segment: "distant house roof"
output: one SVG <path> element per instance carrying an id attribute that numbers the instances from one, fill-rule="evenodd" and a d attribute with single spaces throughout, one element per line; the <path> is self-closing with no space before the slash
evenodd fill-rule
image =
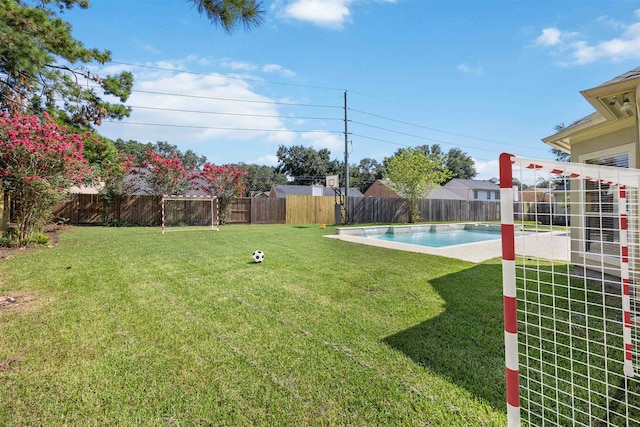
<path id="1" fill-rule="evenodd" d="M 249 195 L 249 197 L 254 198 L 267 198 L 269 197 L 269 193 L 264 191 L 251 191 Z"/>
<path id="2" fill-rule="evenodd" d="M 385 178 L 374 181 L 376 182 L 363 194 L 367 197 L 394 198 L 401 198 L 398 194 L 394 192 L 385 185 L 385 182 L 389 182 L 389 180 Z M 428 199 L 464 200 L 464 198 L 441 186 L 438 186 L 431 191 L 426 198 Z"/>
<path id="3" fill-rule="evenodd" d="M 443 186 L 446 188 L 465 188 L 473 190 L 484 190 L 499 191 L 500 189 L 499 185 L 487 180 L 481 180 L 465 179 L 455 178 L 450 181 Z"/>
<path id="4" fill-rule="evenodd" d="M 100 182 L 92 185 L 76 185 L 69 187 L 68 192 L 74 194 L 98 194 L 105 186 L 104 182 Z"/>
<path id="5" fill-rule="evenodd" d="M 364 196 L 367 197 L 395 198 L 399 198 L 400 196 L 394 192 L 385 185 L 385 183 L 390 181 L 387 179 L 378 179 L 365 191 Z"/>
<path id="6" fill-rule="evenodd" d="M 445 187 L 439 185 L 428 194 L 427 199 L 442 200 L 465 200 L 464 198 L 454 193 Z"/>
<path id="7" fill-rule="evenodd" d="M 551 190 L 547 189 L 529 189 L 521 191 L 520 196 L 521 201 L 526 202 L 532 202 L 536 201 L 541 202 L 539 201 L 546 202 L 553 201 L 554 197 Z"/>
<path id="8" fill-rule="evenodd" d="M 144 176 L 149 170 L 146 168 L 138 167 L 126 175 L 124 179 L 126 185 L 128 185 L 136 195 L 143 195 L 154 194 L 154 192 Z M 183 194 L 193 196 L 202 196 L 208 194 L 203 190 L 199 188 L 205 186 L 205 180 L 198 176 L 196 176 L 191 181 L 187 189 Z"/>
<path id="9" fill-rule="evenodd" d="M 333 196 L 336 194 L 333 188 L 329 187 L 319 186 L 288 185 L 287 185 L 273 185 L 270 192 L 269 197 L 276 198 L 286 198 L 287 195 L 303 195 L 310 196 L 314 195 L 314 189 L 321 193 L 317 195 L 326 196 Z M 357 188 L 349 188 L 349 197 L 365 197 Z M 340 188 L 340 190 L 344 195 L 344 188 Z"/>

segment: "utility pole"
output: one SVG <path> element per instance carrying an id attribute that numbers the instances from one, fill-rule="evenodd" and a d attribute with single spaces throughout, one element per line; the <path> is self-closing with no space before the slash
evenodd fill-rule
<path id="1" fill-rule="evenodd" d="M 344 123 L 345 155 L 345 166 L 344 171 L 345 177 L 344 181 L 345 189 L 344 196 L 345 222 L 348 222 L 348 209 L 349 181 L 349 175 L 348 136 L 348 120 L 347 97 L 347 92 L 345 89 L 344 96 Z"/>

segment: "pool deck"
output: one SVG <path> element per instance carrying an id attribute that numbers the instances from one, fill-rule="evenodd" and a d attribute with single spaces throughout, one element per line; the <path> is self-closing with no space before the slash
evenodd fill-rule
<path id="1" fill-rule="evenodd" d="M 458 259 L 471 262 L 478 263 L 502 256 L 502 244 L 500 239 L 438 248 L 402 243 L 393 242 L 345 234 L 327 235 L 326 237 L 335 238 L 345 241 L 392 249 L 429 254 Z M 539 258 L 566 261 L 570 260 L 570 242 L 569 231 L 553 231 L 516 236 L 516 254 Z"/>

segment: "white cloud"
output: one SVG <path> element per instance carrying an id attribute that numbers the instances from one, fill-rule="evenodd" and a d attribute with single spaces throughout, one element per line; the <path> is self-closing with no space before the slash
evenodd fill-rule
<path id="1" fill-rule="evenodd" d="M 312 23 L 318 26 L 333 29 L 342 29 L 345 23 L 350 20 L 351 14 L 349 7 L 353 0 L 294 0 L 289 2 L 281 9 L 281 14 L 287 18 Z"/>
<path id="2" fill-rule="evenodd" d="M 468 74 L 484 75 L 484 69 L 481 67 L 471 67 L 465 63 L 462 63 L 457 66 L 457 69 L 463 73 Z"/>
<path id="3" fill-rule="evenodd" d="M 540 36 L 536 38 L 535 43 L 536 45 L 545 46 L 555 46 L 561 43 L 563 33 L 559 29 L 555 28 L 544 28 Z"/>
<path id="4" fill-rule="evenodd" d="M 278 157 L 275 155 L 266 155 L 253 160 L 247 163 L 252 164 L 254 164 L 272 166 L 276 166 L 278 163 Z"/>
<path id="5" fill-rule="evenodd" d="M 493 178 L 499 178 L 499 160 L 481 161 L 474 159 L 474 166 L 477 172 L 477 176 L 473 179 L 482 180 L 489 180 Z"/>
<path id="6" fill-rule="evenodd" d="M 274 15 L 284 19 L 287 19 L 309 23 L 320 27 L 337 30 L 342 30 L 345 24 L 352 21 L 353 6 L 357 4 L 372 3 L 377 3 L 396 4 L 399 0 L 274 0 L 271 6 Z"/>
<path id="7" fill-rule="evenodd" d="M 295 77 L 296 73 L 292 71 L 285 68 L 280 65 L 276 64 L 265 64 L 262 68 L 263 73 L 264 72 L 273 73 L 277 73 L 283 76 L 284 77 Z"/>
<path id="8" fill-rule="evenodd" d="M 144 142 L 168 141 L 173 144 L 186 144 L 198 146 L 193 149 L 197 152 L 205 152 L 215 146 L 214 150 L 221 150 L 229 147 L 230 142 L 259 141 L 263 144 L 284 143 L 291 140 L 291 135 L 281 118 L 276 101 L 255 91 L 250 80 L 219 74 L 200 74 L 178 71 L 185 65 L 180 61 L 148 64 L 149 68 L 133 68 L 135 76 L 135 86 L 127 104 L 133 108 L 131 117 L 120 122 L 104 122 L 100 130 L 106 137 L 138 140 Z M 122 71 L 123 66 L 110 67 L 109 72 Z M 186 61 L 199 62 L 196 57 Z"/>
<path id="9" fill-rule="evenodd" d="M 147 63 L 140 67 L 123 64 L 111 64 L 92 71 L 101 75 L 131 70 L 134 74 L 134 89 L 126 104 L 132 108 L 131 117 L 118 121 L 104 121 L 100 129 L 100 134 L 112 139 L 135 140 L 142 143 L 161 141 L 166 141 L 184 151 L 190 149 L 207 157 L 209 161 L 216 163 L 251 162 L 272 165 L 278 163 L 274 154 L 278 145 L 300 144 L 318 149 L 327 147 L 330 151 L 341 153 L 343 149 L 342 136 L 324 130 L 321 124 L 310 125 L 307 121 L 292 117 L 296 115 L 296 105 L 310 101 L 293 96 L 275 97 L 260 93 L 262 75 L 267 72 L 295 76 L 294 72 L 276 64 L 255 65 L 249 62 L 226 58 L 224 66 L 235 69 L 225 74 L 219 60 L 206 68 L 207 72 L 186 72 L 202 62 L 202 58 L 195 56 L 178 60 Z M 236 70 L 244 70 L 240 76 Z M 287 103 L 294 105 L 288 108 Z"/>
<path id="10" fill-rule="evenodd" d="M 300 135 L 300 139 L 302 139 L 302 146 L 311 146 L 317 150 L 326 148 L 332 153 L 332 157 L 341 152 L 344 152 L 344 136 L 323 131 L 315 131 L 313 132 L 306 132 Z"/>
<path id="11" fill-rule="evenodd" d="M 603 17 L 598 17 L 597 22 L 620 32 L 617 36 L 607 39 L 592 42 L 588 41 L 586 36 L 578 33 L 563 31 L 556 28 L 545 28 L 540 36 L 535 40 L 535 44 L 539 46 L 554 49 L 553 53 L 559 57 L 565 58 L 558 63 L 564 65 L 582 65 L 602 61 L 618 61 L 628 59 L 640 59 L 640 10 L 635 10 L 634 17 L 637 22 L 625 24 Z"/>
<path id="12" fill-rule="evenodd" d="M 221 66 L 228 68 L 235 71 L 252 71 L 257 69 L 257 66 L 248 62 L 244 61 L 235 60 L 230 58 L 225 58 L 220 61 Z"/>

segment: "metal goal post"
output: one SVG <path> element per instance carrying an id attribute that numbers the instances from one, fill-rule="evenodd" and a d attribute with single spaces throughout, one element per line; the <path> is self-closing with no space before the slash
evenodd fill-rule
<path id="1" fill-rule="evenodd" d="M 174 226 L 207 226 L 214 230 L 219 230 L 219 200 L 217 196 L 177 195 L 163 195 L 161 204 L 162 214 L 162 234 L 164 234 L 167 227 Z"/>
<path id="2" fill-rule="evenodd" d="M 640 186 L 640 170 L 591 164 L 557 162 L 522 158 L 505 153 L 500 156 L 500 180 L 506 385 L 508 425 L 512 427 L 523 425 L 598 426 L 640 426 L 640 391 L 638 347 L 639 343 L 637 314 L 640 309 L 637 292 L 640 230 L 638 190 Z"/>

